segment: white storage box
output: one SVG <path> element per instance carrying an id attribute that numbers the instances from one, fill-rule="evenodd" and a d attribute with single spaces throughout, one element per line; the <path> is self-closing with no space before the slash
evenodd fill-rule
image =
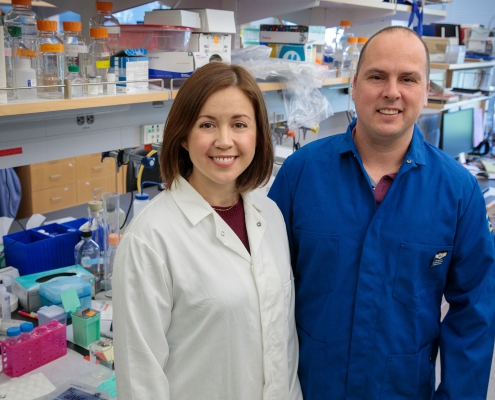
<path id="1" fill-rule="evenodd" d="M 187 78 L 194 72 L 194 60 L 192 52 L 148 52 L 149 64 L 149 79 L 156 78 L 168 79 L 177 78 Z"/>
<path id="2" fill-rule="evenodd" d="M 198 53 L 203 53 L 210 61 L 215 59 L 219 61 L 227 62 L 231 62 L 231 35 L 229 34 L 194 33 L 192 33 L 189 45 L 189 51 Z"/>
<path id="3" fill-rule="evenodd" d="M 201 22 L 200 17 L 198 13 L 184 10 L 173 10 L 154 10 L 149 12 L 145 12 L 144 20 L 144 24 L 149 25 L 162 25 L 177 26 L 194 28 L 198 29 L 201 28 Z"/>
<path id="4" fill-rule="evenodd" d="M 298 44 L 303 44 L 308 42 L 309 30 L 308 25 L 265 25 L 261 24 L 260 27 L 260 44 L 267 43 L 275 43 Z"/>
<path id="5" fill-rule="evenodd" d="M 236 34 L 236 27 L 235 23 L 234 12 L 232 11 L 209 9 L 191 9 L 187 11 L 190 11 L 199 13 L 201 22 L 201 28 L 195 29 L 196 32 L 213 33 L 217 33 Z"/>

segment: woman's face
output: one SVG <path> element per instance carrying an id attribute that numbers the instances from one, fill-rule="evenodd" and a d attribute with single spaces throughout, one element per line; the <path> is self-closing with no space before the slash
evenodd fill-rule
<path id="1" fill-rule="evenodd" d="M 210 96 L 200 111 L 198 118 L 187 138 L 181 145 L 188 151 L 193 165 L 193 171 L 189 178 L 189 182 L 199 193 L 203 192 L 202 187 L 208 191 L 213 189 L 235 191 L 237 178 L 242 174 L 251 163 L 254 157 L 256 145 L 256 119 L 254 109 L 250 100 L 240 88 L 231 87 L 219 91 Z"/>

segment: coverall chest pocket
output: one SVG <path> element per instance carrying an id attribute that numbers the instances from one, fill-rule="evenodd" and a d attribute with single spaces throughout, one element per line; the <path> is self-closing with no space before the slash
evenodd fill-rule
<path id="1" fill-rule="evenodd" d="M 431 303 L 433 301 L 431 294 L 437 292 L 441 295 L 445 286 L 446 277 L 452 255 L 453 246 L 432 246 L 420 244 L 406 243 L 401 243 L 398 260 L 393 292 L 393 297 L 407 306 L 412 308 L 418 310 L 422 303 L 426 301 Z"/>
<path id="2" fill-rule="evenodd" d="M 337 235 L 311 232 L 302 230 L 294 229 L 296 258 L 296 262 L 294 270 L 294 276 L 297 290 L 309 294 L 319 294 L 329 292 L 334 290 L 338 262 L 339 260 L 339 239 Z"/>

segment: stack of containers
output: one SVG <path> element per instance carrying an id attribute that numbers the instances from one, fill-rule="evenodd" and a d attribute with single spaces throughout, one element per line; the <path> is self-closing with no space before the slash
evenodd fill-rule
<path id="1" fill-rule="evenodd" d="M 260 44 L 268 46 L 272 48 L 271 57 L 285 59 L 293 61 L 316 62 L 316 50 L 311 42 L 309 43 L 309 25 L 268 25 L 262 24 L 260 27 Z"/>

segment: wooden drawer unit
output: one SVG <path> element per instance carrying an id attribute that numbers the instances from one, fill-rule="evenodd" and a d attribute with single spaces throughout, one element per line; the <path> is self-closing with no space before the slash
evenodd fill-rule
<path id="1" fill-rule="evenodd" d="M 115 173 L 113 175 L 101 177 L 84 181 L 78 181 L 77 186 L 77 201 L 79 204 L 87 202 L 94 199 L 95 193 L 97 198 L 101 200 L 101 194 L 104 192 L 111 192 L 116 191 L 116 178 Z"/>
<path id="2" fill-rule="evenodd" d="M 22 191 L 22 197 L 17 218 L 23 218 L 28 217 L 35 213 L 46 213 L 85 203 L 93 199 L 95 189 L 97 197 L 101 199 L 101 194 L 106 191 L 118 191 L 123 194 L 122 173 L 116 174 L 115 162 L 114 158 L 106 158 L 101 163 L 101 153 L 76 157 L 19 167 L 15 169 L 21 181 Z"/>

